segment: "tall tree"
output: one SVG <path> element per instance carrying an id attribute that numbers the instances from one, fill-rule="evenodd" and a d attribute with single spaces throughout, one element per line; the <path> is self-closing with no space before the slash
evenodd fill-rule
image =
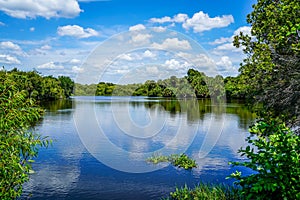
<path id="1" fill-rule="evenodd" d="M 248 56 L 244 61 L 240 69 L 241 74 L 240 79 L 248 83 L 247 90 L 256 102 L 263 104 L 266 112 L 264 116 L 273 116 L 285 115 L 284 121 L 291 122 L 290 119 L 294 119 L 293 122 L 299 125 L 300 119 L 300 38 L 300 1 L 296 0 L 259 0 L 253 7 L 254 9 L 252 13 L 248 15 L 247 20 L 252 28 L 251 32 L 252 36 L 241 34 L 235 37 L 234 44 L 237 47 L 243 47 L 245 52 Z"/>

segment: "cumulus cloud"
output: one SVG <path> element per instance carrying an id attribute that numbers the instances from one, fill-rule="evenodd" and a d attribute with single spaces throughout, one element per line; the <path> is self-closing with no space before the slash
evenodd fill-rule
<path id="1" fill-rule="evenodd" d="M 14 43 L 10 41 L 5 41 L 7 42 L 0 42 L 0 48 L 3 49 L 7 49 L 14 50 L 18 51 L 21 50 L 20 46 L 16 44 L 14 44 Z"/>
<path id="2" fill-rule="evenodd" d="M 210 18 L 209 15 L 201 11 L 199 12 L 194 14 L 192 18 L 187 19 L 182 25 L 186 30 L 192 28 L 194 32 L 199 33 L 205 31 L 210 30 L 214 28 L 220 28 L 225 27 L 229 25 L 234 22 L 234 19 L 232 15 L 224 15 L 221 17 L 217 16 L 219 17 Z"/>
<path id="3" fill-rule="evenodd" d="M 80 64 L 82 62 L 80 60 L 76 59 L 72 59 L 68 62 L 71 64 Z"/>
<path id="4" fill-rule="evenodd" d="M 142 57 L 145 58 L 154 58 L 156 56 L 152 51 L 148 50 L 147 50 L 143 53 Z"/>
<path id="5" fill-rule="evenodd" d="M 247 26 L 243 26 L 239 28 L 234 32 L 234 35 L 238 35 L 241 33 L 239 32 L 243 32 L 246 36 L 247 35 L 251 36 L 251 27 Z"/>
<path id="6" fill-rule="evenodd" d="M 52 47 L 48 45 L 44 45 L 39 49 L 44 50 L 50 50 Z"/>
<path id="7" fill-rule="evenodd" d="M 174 70 L 185 69 L 189 67 L 192 67 L 190 66 L 192 65 L 185 61 L 183 62 L 181 62 L 175 59 L 168 59 L 170 60 L 166 60 L 164 64 L 164 66 L 165 66 L 170 69 Z"/>
<path id="8" fill-rule="evenodd" d="M 150 42 L 150 38 L 154 37 L 150 34 L 146 34 L 138 33 L 140 34 L 136 34 L 132 35 L 131 39 L 131 43 L 140 44 L 138 45 L 146 44 Z"/>
<path id="9" fill-rule="evenodd" d="M 132 61 L 133 59 L 131 55 L 132 54 L 123 54 L 119 56 L 119 59 L 128 61 Z"/>
<path id="10" fill-rule="evenodd" d="M 84 69 L 77 66 L 73 66 L 72 69 L 73 72 L 76 73 L 80 73 L 84 71 Z"/>
<path id="11" fill-rule="evenodd" d="M 214 41 L 209 43 L 209 44 L 213 45 L 217 45 L 227 43 L 228 42 L 232 42 L 232 38 L 228 38 L 223 37 L 219 38 Z"/>
<path id="12" fill-rule="evenodd" d="M 141 24 L 136 24 L 138 25 L 131 26 L 129 29 L 129 31 L 139 31 L 144 30 L 147 28 L 145 26 Z"/>
<path id="13" fill-rule="evenodd" d="M 191 45 L 190 45 L 189 41 L 185 40 L 180 40 L 177 38 L 166 38 L 168 39 L 164 40 L 162 44 L 157 43 L 153 43 L 152 46 L 152 47 L 160 49 L 179 50 L 187 50 L 191 49 Z"/>
<path id="14" fill-rule="evenodd" d="M 167 16 L 160 18 L 151 18 L 149 21 L 152 23 L 161 23 L 159 24 L 168 23 L 172 23 L 172 25 L 174 25 L 173 23 L 182 23 L 182 27 L 187 30 L 192 29 L 195 33 L 199 33 L 201 32 L 210 30 L 214 28 L 220 28 L 225 27 L 229 25 L 234 22 L 234 19 L 232 15 L 226 15 L 214 17 L 211 17 L 207 14 L 202 11 L 198 11 L 200 12 L 194 14 L 191 18 L 186 14 L 182 13 L 177 14 L 172 17 Z"/>
<path id="15" fill-rule="evenodd" d="M 227 56 L 222 56 L 220 61 L 219 61 L 216 63 L 218 66 L 222 66 L 227 68 L 231 68 L 232 67 L 232 63 L 229 57 Z"/>
<path id="16" fill-rule="evenodd" d="M 160 72 L 156 66 L 149 66 L 151 67 L 146 67 L 146 72 L 152 74 L 159 74 L 159 72 Z"/>
<path id="17" fill-rule="evenodd" d="M 182 13 L 178 14 L 174 16 L 172 21 L 175 22 L 179 23 L 183 23 L 188 19 L 189 19 L 188 15 L 186 14 L 180 14 Z"/>
<path id="18" fill-rule="evenodd" d="M 93 29 L 89 28 L 84 29 L 84 28 L 77 25 L 65 25 L 67 26 L 62 26 L 58 27 L 57 31 L 58 35 L 63 36 L 70 36 L 78 38 L 86 38 L 94 36 L 98 36 L 99 34 L 98 32 Z"/>
<path id="19" fill-rule="evenodd" d="M 55 63 L 51 61 L 52 62 L 50 62 L 37 66 L 37 69 L 42 69 L 51 70 L 64 69 L 64 66 L 61 65 L 57 63 Z"/>
<path id="20" fill-rule="evenodd" d="M 159 26 L 157 27 L 153 27 L 153 31 L 160 33 L 165 32 L 167 28 L 165 27 Z"/>
<path id="21" fill-rule="evenodd" d="M 4 54 L 0 54 L 0 63 L 11 64 L 21 64 L 21 62 L 15 57 L 10 55 Z"/>
<path id="22" fill-rule="evenodd" d="M 166 17 L 158 18 L 151 18 L 149 21 L 153 23 L 161 23 L 172 22 L 173 21 L 171 17 L 165 16 Z"/>
<path id="23" fill-rule="evenodd" d="M 240 51 L 239 49 L 232 45 L 234 44 L 230 43 L 226 43 L 224 44 L 223 44 L 219 46 L 216 47 L 215 50 L 220 51 L 236 51 L 234 52 Z"/>
<path id="24" fill-rule="evenodd" d="M 0 0 L 0 10 L 4 12 L 8 15 L 12 17 L 19 18 L 30 18 L 43 17 L 47 19 L 54 18 L 52 17 L 59 18 L 73 18 L 79 15 L 82 11 L 80 8 L 77 0 L 53 0 L 49 1 L 43 0 L 9 0 L 11 1 L 4 0 Z"/>

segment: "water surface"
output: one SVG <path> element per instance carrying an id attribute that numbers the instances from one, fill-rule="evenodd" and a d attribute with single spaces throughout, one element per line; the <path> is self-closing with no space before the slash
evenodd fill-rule
<path id="1" fill-rule="evenodd" d="M 33 166 L 35 172 L 25 187 L 24 198 L 32 193 L 32 199 L 159 199 L 166 196 L 178 186 L 188 185 L 193 188 L 198 182 L 231 184 L 232 181 L 224 179 L 235 170 L 228 165 L 228 161 L 237 161 L 242 159 L 237 153 L 239 148 L 246 145 L 245 140 L 248 127 L 254 120 L 254 116 L 243 103 L 235 102 L 217 104 L 207 100 L 175 100 L 159 98 L 131 97 L 75 97 L 71 100 L 52 102 L 45 105 L 47 112 L 42 121 L 36 126 L 36 130 L 44 135 L 50 136 L 54 141 L 52 146 L 47 149 L 41 149 L 38 157 Z M 167 164 L 155 165 L 145 162 L 146 158 L 154 154 L 168 155 L 173 153 L 185 153 L 197 161 L 198 167 L 192 170 L 182 170 Z M 245 169 L 239 168 L 246 173 Z"/>

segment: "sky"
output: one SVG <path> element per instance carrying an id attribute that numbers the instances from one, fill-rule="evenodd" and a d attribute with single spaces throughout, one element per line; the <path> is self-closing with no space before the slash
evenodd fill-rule
<path id="1" fill-rule="evenodd" d="M 184 76 L 190 67 L 212 76 L 219 74 L 225 76 L 237 76 L 239 66 L 244 57 L 242 50 L 235 48 L 232 44 L 233 36 L 241 31 L 249 34 L 251 29 L 246 21 L 246 17 L 252 10 L 252 5 L 257 1 L 251 0 L 244 1 L 230 0 L 220 0 L 216 1 L 202 0 L 94 0 L 4 0 L 0 0 L 0 65 L 9 70 L 16 67 L 23 71 L 37 70 L 44 75 L 63 76 L 69 76 L 77 82 L 86 83 L 95 83 L 101 81 L 120 83 L 127 83 L 142 82 L 149 79 L 154 80 L 167 78 L 172 75 L 180 77 Z"/>

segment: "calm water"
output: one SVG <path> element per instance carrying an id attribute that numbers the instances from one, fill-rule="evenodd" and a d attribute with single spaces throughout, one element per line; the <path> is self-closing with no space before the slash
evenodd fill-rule
<path id="1" fill-rule="evenodd" d="M 182 186 L 186 184 L 192 188 L 200 182 L 217 183 L 226 183 L 231 184 L 232 180 L 225 180 L 225 177 L 235 170 L 228 165 L 229 161 L 242 160 L 236 152 L 240 147 L 246 145 L 244 140 L 247 135 L 247 127 L 253 122 L 254 117 L 242 103 L 234 102 L 223 104 L 215 104 L 207 100 L 176 100 L 136 97 L 76 97 L 70 100 L 53 102 L 44 106 L 47 110 L 45 117 L 36 127 L 36 131 L 51 137 L 54 141 L 53 145 L 47 149 L 41 149 L 38 158 L 34 164 L 34 172 L 29 183 L 25 184 L 24 198 L 31 193 L 33 199 L 159 199 L 166 196 L 178 186 Z M 154 154 L 167 155 L 184 152 L 197 161 L 198 167 L 192 170 L 183 170 L 164 163 L 157 165 L 145 162 L 146 158 Z M 247 173 L 244 169 L 240 169 Z"/>

